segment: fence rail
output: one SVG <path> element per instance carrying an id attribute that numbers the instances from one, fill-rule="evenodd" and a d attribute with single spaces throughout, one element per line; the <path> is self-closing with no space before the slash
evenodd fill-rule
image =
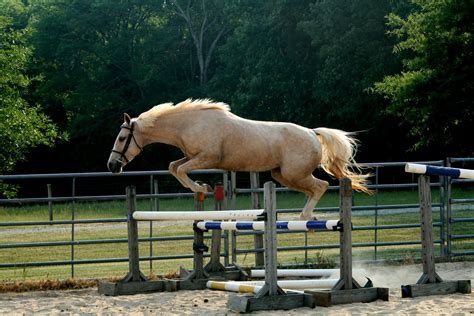
<path id="1" fill-rule="evenodd" d="M 183 197 L 193 197 L 194 193 L 158 193 L 157 178 L 169 176 L 169 171 L 145 171 L 125 172 L 119 176 L 106 172 L 20 175 L 0 175 L 0 182 L 58 179 L 71 179 L 71 196 L 53 197 L 51 191 L 48 197 L 35 197 L 8 199 L 0 199 L 0 208 L 4 208 L 0 226 L 9 228 L 31 226 L 70 225 L 71 239 L 64 241 L 9 243 L 0 243 L 0 252 L 9 249 L 21 249 L 35 247 L 52 247 L 67 246 L 71 247 L 70 260 L 23 262 L 17 262 L 11 258 L 12 263 L 4 259 L 0 263 L 0 268 L 29 267 L 67 265 L 71 265 L 71 276 L 74 277 L 74 266 L 78 264 L 93 264 L 126 262 L 126 258 L 75 259 L 75 247 L 87 245 L 114 244 L 127 243 L 127 238 L 81 240 L 76 238 L 77 225 L 116 224 L 127 222 L 125 218 L 76 219 L 76 203 L 90 201 L 125 201 L 125 195 L 76 195 L 75 178 L 109 178 L 145 177 L 145 183 L 149 183 L 149 193 L 137 195 L 137 199 L 150 201 L 151 210 L 158 211 L 160 199 Z M 439 202 L 431 205 L 439 214 L 439 221 L 433 224 L 439 228 L 439 235 L 435 243 L 439 245 L 441 256 L 451 257 L 474 254 L 473 246 L 474 230 L 459 232 L 459 225 L 474 222 L 474 217 L 458 217 L 456 210 L 458 206 L 469 208 L 474 205 L 474 198 L 453 198 L 453 186 L 472 183 L 472 181 L 440 177 L 433 180 L 431 187 L 439 189 Z M 375 169 L 375 183 L 368 186 L 375 191 L 374 205 L 355 205 L 352 210 L 356 213 L 368 212 L 374 217 L 374 225 L 354 226 L 354 231 L 374 231 L 373 242 L 354 243 L 355 248 L 373 248 L 373 260 L 378 260 L 381 247 L 418 245 L 422 242 L 417 240 L 405 241 L 381 241 L 377 231 L 420 228 L 420 223 L 391 224 L 387 225 L 378 224 L 382 212 L 405 212 L 418 209 L 419 204 L 380 204 L 378 196 L 381 190 L 404 189 L 413 189 L 417 187 L 417 183 L 379 183 L 380 173 L 390 168 L 400 168 L 400 173 L 406 162 L 391 162 L 387 163 L 370 163 L 360 164 L 365 168 Z M 225 261 L 237 262 L 240 254 L 255 253 L 255 266 L 260 266 L 263 260 L 260 256 L 263 251 L 263 244 L 259 238 L 260 232 L 234 232 L 223 233 L 224 250 L 221 254 Z M 235 173 L 230 174 L 221 170 L 200 170 L 192 173 L 210 175 L 222 177 L 222 182 L 225 188 L 226 205 L 228 209 L 235 209 L 239 195 L 251 194 L 252 204 L 248 208 L 259 208 L 259 194 L 264 190 L 258 186 L 259 176 L 254 174 L 250 175 L 250 187 L 237 187 L 237 177 Z M 15 205 L 29 205 L 35 203 L 50 205 L 50 220 L 32 221 L 10 221 L 8 214 L 9 208 Z M 155 242 L 192 240 L 194 236 L 153 236 L 153 224 L 149 223 L 149 236 L 140 238 L 140 242 L 149 244 L 149 255 L 141 257 L 141 261 L 149 261 L 151 269 L 153 261 L 192 258 L 192 254 L 169 255 L 157 256 L 151 254 Z M 338 244 L 311 245 L 307 243 L 307 232 L 286 232 L 290 234 L 296 233 L 305 234 L 305 244 L 279 247 L 278 251 L 305 251 L 305 262 L 309 251 L 314 250 L 339 248 Z M 71 220 L 53 220 L 53 211 L 55 203 L 71 203 Z M 439 166 L 474 162 L 474 158 L 448 158 L 445 165 L 443 160 L 417 162 Z M 254 235 L 254 248 L 239 248 L 240 237 Z M 470 241 L 471 249 L 456 249 L 457 241 Z M 337 212 L 339 207 L 317 207 L 316 212 Z M 279 209 L 277 214 L 300 213 L 301 209 Z M 288 188 L 278 188 L 276 192 L 288 192 Z M 330 191 L 338 190 L 338 186 L 329 186 Z"/>

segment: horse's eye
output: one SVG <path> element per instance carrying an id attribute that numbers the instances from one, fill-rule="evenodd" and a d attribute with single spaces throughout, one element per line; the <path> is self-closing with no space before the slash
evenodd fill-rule
<path id="1" fill-rule="evenodd" d="M 127 138 L 123 136 L 121 137 L 119 137 L 119 141 L 122 142 Z"/>

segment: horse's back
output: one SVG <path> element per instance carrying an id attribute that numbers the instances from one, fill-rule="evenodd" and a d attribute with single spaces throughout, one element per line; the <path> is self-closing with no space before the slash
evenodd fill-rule
<path id="1" fill-rule="evenodd" d="M 313 131 L 304 127 L 295 124 L 282 122 L 267 122 L 244 119 L 229 113 L 225 119 L 220 121 L 219 127 L 221 139 L 221 151 L 222 155 L 221 164 L 221 168 L 229 170 L 250 171 L 264 171 L 279 168 L 284 164 L 295 163 L 291 160 L 307 160 L 303 163 L 314 165 L 313 171 L 319 162 L 311 163 L 311 161 L 320 156 L 321 146 Z"/>

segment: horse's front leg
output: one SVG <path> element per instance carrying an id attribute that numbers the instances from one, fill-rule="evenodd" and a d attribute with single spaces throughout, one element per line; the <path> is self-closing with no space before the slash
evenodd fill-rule
<path id="1" fill-rule="evenodd" d="M 194 192 L 213 192 L 213 189 L 209 185 L 205 184 L 199 184 L 189 178 L 187 174 L 188 173 L 193 170 L 204 169 L 215 167 L 218 160 L 213 156 L 200 154 L 177 166 L 176 173 L 175 177 L 186 187 L 190 189 Z"/>
<path id="2" fill-rule="evenodd" d="M 169 171 L 181 184 L 183 186 L 187 188 L 189 188 L 187 184 L 178 177 L 177 171 L 178 167 L 190 160 L 189 159 L 185 157 L 178 160 L 171 162 L 169 166 Z"/>

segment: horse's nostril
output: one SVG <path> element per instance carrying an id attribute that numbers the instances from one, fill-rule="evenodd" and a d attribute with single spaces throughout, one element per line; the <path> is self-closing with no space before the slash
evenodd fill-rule
<path id="1" fill-rule="evenodd" d="M 108 167 L 109 171 L 114 172 L 116 165 L 117 164 L 112 161 L 111 161 L 109 162 L 108 163 Z"/>

